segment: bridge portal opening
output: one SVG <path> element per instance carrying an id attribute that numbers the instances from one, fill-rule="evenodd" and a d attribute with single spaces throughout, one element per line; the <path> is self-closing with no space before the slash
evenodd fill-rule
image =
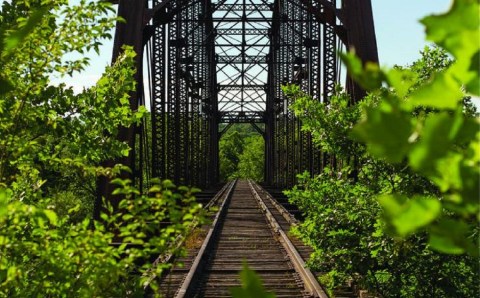
<path id="1" fill-rule="evenodd" d="M 265 157 L 264 124 L 238 123 L 234 124 L 230 123 L 221 123 L 219 126 L 220 135 L 219 144 L 219 166 L 220 180 L 227 181 L 237 178 L 248 178 L 259 182 L 264 181 Z"/>
<path id="2" fill-rule="evenodd" d="M 295 184 L 297 174 L 306 171 L 319 174 L 328 161 L 313 145 L 312 136 L 303 130 L 301 122 L 288 107 L 294 101 L 282 92 L 282 85 L 294 83 L 314 99 L 328 103 L 337 83 L 343 80 L 337 56 L 340 49 L 354 47 L 362 61 L 378 61 L 370 0 L 349 1 L 336 0 L 147 0 L 148 12 L 138 9 L 127 24 L 136 24 L 150 18 L 142 33 L 137 35 L 136 27 L 119 27 L 118 36 L 135 37 L 139 47 L 146 42 L 152 122 L 151 129 L 151 142 L 137 150 L 152 159 L 139 158 L 151 169 L 151 176 L 171 179 L 176 182 L 205 188 L 231 177 L 226 174 L 221 148 L 234 125 L 251 127 L 263 137 L 263 148 L 257 165 L 262 165 L 263 178 L 266 184 L 285 188 Z M 345 87 L 355 100 L 361 98 L 365 92 L 349 78 Z M 125 5 L 124 14 L 128 20 L 131 10 Z M 133 8 L 134 2 L 124 1 Z M 238 159 L 235 167 L 242 165 Z"/>
<path id="3" fill-rule="evenodd" d="M 215 9 L 212 13 L 212 22 L 214 30 L 214 47 L 216 67 L 217 100 L 219 119 L 219 177 L 223 182 L 236 178 L 248 178 L 258 181 L 265 181 L 265 116 L 267 109 L 268 76 L 269 64 L 268 57 L 271 50 L 271 35 L 274 0 L 224 0 L 213 2 Z"/>

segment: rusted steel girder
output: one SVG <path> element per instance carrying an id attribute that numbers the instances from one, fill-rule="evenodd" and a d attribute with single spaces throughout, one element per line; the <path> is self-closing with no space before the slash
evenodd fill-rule
<path id="1" fill-rule="evenodd" d="M 356 54 L 364 64 L 368 62 L 378 63 L 379 61 L 374 23 L 371 0 L 349 0 L 341 2 L 343 3 L 342 10 L 344 18 L 347 38 L 347 46 L 350 50 L 354 49 Z M 347 90 L 352 97 L 353 101 L 355 102 L 363 98 L 367 93 L 355 82 L 348 76 L 347 83 Z"/>
<path id="2" fill-rule="evenodd" d="M 122 49 L 124 45 L 132 46 L 137 54 L 135 58 L 135 64 L 136 70 L 135 79 L 137 88 L 130 95 L 130 107 L 133 111 L 137 111 L 142 95 L 142 70 L 143 48 L 143 33 L 146 21 L 146 2 L 134 0 L 118 0 L 118 16 L 124 19 L 126 22 L 117 22 L 112 57 L 113 64 L 122 53 Z M 118 132 L 117 139 L 127 143 L 132 149 L 126 157 L 115 160 L 110 160 L 103 163 L 102 166 L 107 167 L 111 167 L 119 163 L 130 167 L 133 173 L 135 172 L 135 139 L 136 127 L 120 127 Z M 102 207 L 102 202 L 103 198 L 107 199 L 115 208 L 120 198 L 111 194 L 116 187 L 111 184 L 109 178 L 102 176 L 97 180 L 97 196 L 94 208 L 94 218 L 99 220 Z M 124 172 L 121 177 L 133 180 L 133 174 L 132 174 Z"/>
<path id="3" fill-rule="evenodd" d="M 347 0 L 342 1 L 340 10 L 336 8 L 335 3 L 327 0 L 317 0 L 316 6 L 308 0 L 300 0 L 307 8 L 309 12 L 315 15 L 316 19 L 324 25 L 333 27 L 336 34 L 349 50 L 355 50 L 356 54 L 364 64 L 368 62 L 378 63 L 379 61 L 374 22 L 372 9 L 371 0 Z M 346 87 L 354 102 L 358 101 L 366 95 L 364 90 L 348 76 Z"/>

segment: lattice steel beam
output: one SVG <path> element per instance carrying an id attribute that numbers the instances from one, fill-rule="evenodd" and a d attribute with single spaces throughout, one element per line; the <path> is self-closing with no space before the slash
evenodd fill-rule
<path id="1" fill-rule="evenodd" d="M 173 179 L 177 183 L 205 187 L 217 181 L 218 175 L 217 114 L 215 75 L 214 30 L 211 15 L 213 10 L 210 1 L 174 1 L 165 6 L 165 13 L 171 15 L 171 22 L 159 25 L 156 30 L 153 41 L 155 54 L 152 59 L 153 79 L 154 90 L 152 106 L 156 108 L 152 112 L 154 135 L 153 133 L 155 174 L 163 178 Z M 158 6 L 160 2 L 156 1 L 154 5 Z"/>
<path id="2" fill-rule="evenodd" d="M 268 183 L 278 186 L 289 186 L 294 183 L 296 174 L 305 170 L 315 173 L 320 172 L 323 164 L 321 152 L 314 149 L 310 135 L 302 131 L 301 124 L 287 107 L 292 103 L 282 92 L 281 85 L 288 83 L 295 83 L 317 100 L 328 102 L 338 81 L 337 40 L 344 42 L 347 47 L 354 46 L 363 61 L 378 61 L 370 0 L 176 0 L 119 0 L 119 15 L 127 19 L 127 23 L 117 25 L 115 49 L 117 53 L 123 44 L 134 44 L 138 54 L 138 70 L 142 69 L 143 45 L 147 45 L 149 54 L 152 123 L 151 144 L 146 143 L 144 128 L 122 131 L 119 138 L 128 142 L 133 149 L 140 142 L 140 152 L 133 151 L 126 163 L 140 170 L 150 168 L 153 176 L 173 179 L 178 183 L 207 187 L 218 181 L 218 123 L 265 123 L 265 178 Z M 138 74 L 139 90 L 131 98 L 132 110 L 142 103 L 141 70 Z M 356 100 L 365 93 L 350 79 L 346 86 Z M 137 156 L 143 161 L 134 161 Z M 144 153 L 150 147 L 151 153 Z M 151 160 L 151 165 L 145 166 Z"/>
<path id="3" fill-rule="evenodd" d="M 225 35 L 251 35 L 268 36 L 270 30 L 268 29 L 244 29 L 246 30 L 240 29 L 217 29 L 216 33 L 218 34 Z"/>
<path id="4" fill-rule="evenodd" d="M 247 4 L 246 2 L 245 5 L 241 4 L 224 4 L 220 5 L 215 8 L 216 11 L 242 11 L 243 9 L 248 10 L 255 10 L 266 11 L 271 10 L 272 5 L 268 4 L 258 3 L 253 3 Z"/>
<path id="5" fill-rule="evenodd" d="M 128 25 L 118 21 L 115 36 L 112 57 L 112 61 L 116 61 L 121 54 L 123 45 L 131 45 L 138 54 L 135 60 L 135 65 L 138 71 L 134 77 L 138 87 L 142 84 L 142 71 L 143 41 L 142 39 L 144 26 L 143 19 L 143 14 L 145 10 L 145 2 L 138 3 L 135 1 L 120 0 L 119 5 L 118 14 L 128 21 Z M 137 133 L 143 128 L 141 126 L 127 128 L 119 126 L 117 138 L 126 143 L 132 148 L 127 157 L 104 162 L 101 166 L 108 167 L 112 167 L 119 162 L 130 167 L 135 175 L 123 172 L 121 177 L 134 180 L 138 173 L 136 169 L 137 162 L 136 161 L 137 154 L 141 158 L 140 165 L 143 161 L 143 152 L 135 152 L 136 145 Z M 115 209 L 121 197 L 111 195 L 115 188 L 107 177 L 100 177 L 97 181 L 97 196 L 94 206 L 94 218 L 99 221 L 103 206 L 103 198 L 108 199 Z M 142 91 L 141 87 L 130 94 L 130 108 L 137 111 L 139 104 L 143 102 Z"/>

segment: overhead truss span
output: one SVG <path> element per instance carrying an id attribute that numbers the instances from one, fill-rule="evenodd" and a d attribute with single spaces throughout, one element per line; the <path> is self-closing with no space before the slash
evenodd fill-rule
<path id="1" fill-rule="evenodd" d="M 180 184 L 207 187 L 218 182 L 219 174 L 218 141 L 222 134 L 219 130 L 219 124 L 250 123 L 265 137 L 265 182 L 271 186 L 284 187 L 294 185 L 297 174 L 307 170 L 314 175 L 330 162 L 330 158 L 312 146 L 312 136 L 302 130 L 302 125 L 288 107 L 293 102 L 282 93 L 282 85 L 294 83 L 316 100 L 328 103 L 338 83 L 344 84 L 355 101 L 366 93 L 347 76 L 341 76 L 337 52 L 352 47 L 363 61 L 379 62 L 370 0 L 147 0 L 143 1 L 119 0 L 119 15 L 127 21 L 117 25 L 113 57 L 118 57 L 124 44 L 133 45 L 138 54 L 137 67 L 138 92 L 131 95 L 131 108 L 136 109 L 140 103 L 151 108 L 151 126 L 147 121 L 138 127 L 121 131 L 119 138 L 127 141 L 133 149 L 129 157 L 120 161 L 134 169 L 133 174 L 139 183 L 151 177 L 169 178 Z M 108 194 L 107 181 L 100 182 L 100 194 Z M 143 78 L 142 73 L 148 73 L 148 78 Z"/>

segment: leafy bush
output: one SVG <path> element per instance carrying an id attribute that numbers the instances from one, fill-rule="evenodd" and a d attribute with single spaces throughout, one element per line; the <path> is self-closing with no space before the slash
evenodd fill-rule
<path id="1" fill-rule="evenodd" d="M 134 88 L 134 51 L 127 47 L 118 61 L 106 69 L 105 73 L 95 86 L 77 94 L 64 85 L 52 86 L 51 78 L 57 76 L 74 75 L 88 65 L 88 59 L 82 55 L 91 50 L 98 51 L 102 39 L 107 38 L 117 19 L 111 15 L 112 4 L 105 1 L 81 1 L 76 5 L 69 5 L 67 0 L 20 0 L 3 2 L 0 14 L 0 137 L 0 297 L 143 297 L 145 283 L 170 265 L 168 264 L 151 265 L 158 254 L 174 254 L 182 252 L 171 246 L 174 239 L 186 234 L 194 218 L 202 224 L 201 205 L 195 203 L 192 190 L 182 187 L 176 188 L 170 181 L 158 182 L 152 186 L 147 195 L 134 188 L 129 180 L 113 179 L 117 186 L 114 195 L 124 198 L 115 209 L 108 207 L 100 222 L 91 222 L 96 177 L 101 176 L 115 177 L 124 168 L 121 164 L 109 169 L 97 166 L 100 162 L 127 155 L 130 148 L 116 138 L 119 127 L 129 127 L 142 119 L 146 110 L 132 111 L 129 105 L 129 94 Z M 153 280 L 150 286 L 155 289 L 158 285 Z"/>
<path id="2" fill-rule="evenodd" d="M 238 170 L 235 176 L 238 178 L 247 178 L 252 179 L 255 181 L 263 181 L 264 177 L 264 150 L 265 146 L 263 137 L 259 135 L 255 135 L 250 137 L 245 140 L 245 147 L 242 153 L 239 158 Z"/>
<path id="3" fill-rule="evenodd" d="M 258 181 L 262 181 L 264 173 L 263 165 L 264 161 L 264 143 L 263 136 L 259 135 L 249 124 L 237 124 L 230 128 L 220 140 L 219 144 L 220 170 L 220 178 L 225 181 L 230 179 L 241 178 L 249 178 Z"/>
<path id="4" fill-rule="evenodd" d="M 162 254 L 179 253 L 176 247 L 171 245 L 178 236 L 186 234 L 193 220 L 201 210 L 200 204 L 196 203 L 191 191 L 185 188 L 176 189 L 172 182 L 166 181 L 151 188 L 151 196 L 139 196 L 137 190 L 129 185 L 129 181 L 115 180 L 119 187 L 116 191 L 125 195 L 116 213 L 110 216 L 103 214 L 103 223 L 94 222 L 95 229 L 91 229 L 91 223 L 87 218 L 78 224 L 70 225 L 68 216 L 59 218 L 56 213 L 50 209 L 25 204 L 14 199 L 10 189 L 0 189 L 0 274 L 0 297 L 34 297 L 38 295 L 49 297 L 143 297 L 144 283 L 154 275 L 160 274 L 169 264 L 152 265 L 152 258 Z M 154 288 L 159 287 L 154 282 L 149 285 Z"/>
<path id="5" fill-rule="evenodd" d="M 408 198 L 399 194 L 388 195 L 378 199 L 385 211 L 386 221 L 394 235 L 407 236 L 421 229 L 427 228 L 429 236 L 429 245 L 436 250 L 447 253 L 460 254 L 466 252 L 478 257 L 478 243 L 474 240 L 478 224 L 480 177 L 480 159 L 478 154 L 480 141 L 480 120 L 465 112 L 466 108 L 464 102 L 465 95 L 480 95 L 478 60 L 480 49 L 480 37 L 478 33 L 480 26 L 478 1 L 469 0 L 456 0 L 449 12 L 443 15 L 426 17 L 421 21 L 426 25 L 427 37 L 449 52 L 455 59 L 449 66 L 433 75 L 427 80 L 414 71 L 397 69 L 386 71 L 368 65 L 365 70 L 352 67 L 360 62 L 350 55 L 344 57 L 353 74 L 362 83 L 368 78 L 377 78 L 371 81 L 372 92 L 383 99 L 378 106 L 365 109 L 364 119 L 352 130 L 354 138 L 366 143 L 368 151 L 374 156 L 394 164 L 404 163 L 417 173 L 425 177 L 437 187 L 439 192 L 438 198 L 433 198 L 421 193 L 417 196 Z M 383 84 L 387 85 L 390 89 L 377 89 Z M 417 83 L 419 75 L 421 84 Z M 412 221 L 412 217 L 418 220 Z"/>
<path id="6" fill-rule="evenodd" d="M 237 131 L 234 131 L 222 137 L 219 143 L 220 172 L 220 176 L 222 180 L 226 181 L 230 179 L 234 179 L 238 170 L 238 164 L 240 160 L 240 156 L 243 151 L 244 145 L 244 136 Z"/>
<path id="7" fill-rule="evenodd" d="M 51 78 L 77 74 L 90 62 L 82 55 L 90 50 L 99 50 L 100 42 L 109 36 L 109 30 L 114 26 L 116 18 L 111 15 L 111 4 L 101 1 L 80 1 L 78 5 L 68 5 L 66 1 L 50 0 L 46 1 L 23 1 L 3 2 L 1 12 L 0 39 L 2 43 L 0 61 L 1 73 L 0 124 L 0 183 L 7 185 L 14 191 L 13 196 L 27 203 L 34 203 L 41 192 L 55 198 L 55 193 L 61 192 L 84 198 L 85 211 L 91 210 L 95 177 L 99 174 L 104 174 L 106 170 L 96 167 L 101 161 L 126 155 L 129 150 L 128 146 L 115 138 L 120 126 L 131 126 L 143 116 L 144 111 L 130 111 L 128 99 L 130 91 L 134 89 L 134 51 L 126 48 L 124 55 L 112 66 L 107 68 L 103 76 L 94 87 L 76 94 L 64 85 L 52 86 Z"/>
<path id="8" fill-rule="evenodd" d="M 427 27 L 427 36 L 439 46 L 424 50 L 422 59 L 407 68 L 397 67 L 390 70 L 381 70 L 374 64 L 363 65 L 353 53 L 342 56 L 351 74 L 370 94 L 356 105 L 349 105 L 348 96 L 339 90 L 327 105 L 313 101 L 294 86 L 285 86 L 284 91 L 296 100 L 292 107 L 321 150 L 337 157 L 338 162 L 316 177 L 300 176 L 300 184 L 287 193 L 291 201 L 299 206 L 306 216 L 305 222 L 296 228 L 296 233 L 314 248 L 315 252 L 311 261 L 312 266 L 329 274 L 331 285 L 338 285 L 348 279 L 354 279 L 361 286 L 385 297 L 473 297 L 480 291 L 478 283 L 479 261 L 478 255 L 480 158 L 478 154 L 480 141 L 479 122 L 469 97 L 480 93 L 478 84 L 479 22 L 477 1 L 456 0 L 450 12 L 443 15 L 427 17 L 422 21 Z M 455 60 L 448 59 L 450 53 Z"/>

